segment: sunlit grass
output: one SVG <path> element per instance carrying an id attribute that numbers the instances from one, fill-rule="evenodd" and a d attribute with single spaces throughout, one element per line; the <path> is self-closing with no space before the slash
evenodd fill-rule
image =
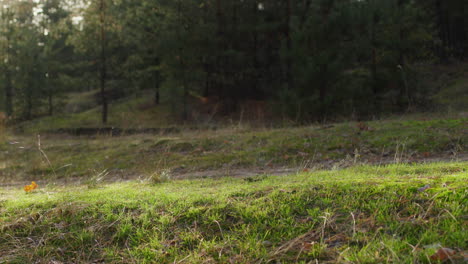
<path id="1" fill-rule="evenodd" d="M 322 171 L 284 176 L 269 176 L 263 175 L 247 178 L 231 178 L 167 181 L 159 184 L 149 181 L 76 186 L 42 186 L 28 195 L 20 188 L 0 189 L 0 262 L 21 263 L 58 261 L 89 263 L 99 261 L 110 263 L 245 263 L 276 261 L 282 263 L 318 261 L 336 263 L 403 263 L 426 262 L 439 246 L 462 250 L 467 250 L 466 231 L 468 162 L 416 165 L 360 166 L 343 170 Z M 432 188 L 422 191 L 417 190 L 427 185 Z"/>

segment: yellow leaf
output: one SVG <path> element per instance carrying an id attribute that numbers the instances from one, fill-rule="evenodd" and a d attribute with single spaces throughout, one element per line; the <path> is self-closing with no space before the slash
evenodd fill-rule
<path id="1" fill-rule="evenodd" d="M 38 187 L 37 183 L 33 181 L 30 185 L 28 185 L 24 186 L 24 191 L 26 192 L 30 192 Z"/>

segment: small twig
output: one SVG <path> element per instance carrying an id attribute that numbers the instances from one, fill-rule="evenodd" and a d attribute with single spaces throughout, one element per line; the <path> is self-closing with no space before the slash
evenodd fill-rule
<path id="1" fill-rule="evenodd" d="M 216 223 L 217 223 L 218 226 L 220 230 L 221 234 L 221 235 L 223 238 L 224 240 L 224 236 L 223 231 L 220 224 L 217 220 L 212 220 Z"/>
<path id="2" fill-rule="evenodd" d="M 347 247 L 346 249 L 339 254 L 337 261 L 337 263 L 339 263 L 343 257 L 343 253 L 344 254 L 351 249 L 349 248 L 351 247 Z"/>
<path id="3" fill-rule="evenodd" d="M 412 249 L 412 253 L 413 253 L 417 250 L 417 246 L 418 245 L 414 246 L 409 243 L 405 241 L 404 243 L 411 247 Z"/>
<path id="4" fill-rule="evenodd" d="M 224 234 L 220 224 L 217 220 L 213 220 L 218 226 L 220 230 L 221 234 L 221 236 L 223 239 L 224 241 L 225 237 L 224 239 Z M 221 258 L 223 249 L 223 247 L 222 247 L 219 252 L 218 256 L 220 257 L 218 258 Z"/>
<path id="5" fill-rule="evenodd" d="M 71 164 L 67 164 L 57 169 L 58 170 L 68 167 L 73 166 L 73 164 L 69 163 Z"/>
<path id="6" fill-rule="evenodd" d="M 325 233 L 325 229 L 327 224 L 328 218 L 329 215 L 330 217 L 330 213 L 326 212 L 324 216 L 321 216 L 319 217 L 324 219 L 324 221 L 321 234 L 321 242 L 322 244 L 324 239 Z"/>
<path id="7" fill-rule="evenodd" d="M 297 255 L 295 262 L 298 263 L 300 255 L 301 255 L 304 249 L 304 247 L 301 247 L 299 253 Z"/>
<path id="8" fill-rule="evenodd" d="M 185 260 L 191 256 L 191 254 L 188 255 L 182 259 L 176 262 L 176 260 L 174 260 L 174 263 L 181 263 Z"/>
<path id="9" fill-rule="evenodd" d="M 445 211 L 447 213 L 456 221 L 458 221 L 455 216 L 446 209 L 441 210 L 444 211 L 442 212 L 439 214 L 439 218 L 441 214 Z"/>
<path id="10" fill-rule="evenodd" d="M 425 219 L 427 215 L 432 208 L 435 202 L 435 200 L 436 196 L 440 193 L 436 193 L 431 199 L 432 200 L 430 204 L 424 214 L 421 218 L 421 219 Z"/>
<path id="11" fill-rule="evenodd" d="M 354 212 L 349 213 L 351 214 L 353 221 L 353 238 L 355 237 L 356 233 L 356 224 L 355 217 L 353 213 Z"/>
<path id="12" fill-rule="evenodd" d="M 43 151 L 41 147 L 41 143 L 40 134 L 37 135 L 38 141 L 37 146 L 39 151 L 45 159 L 52 170 L 54 174 L 55 177 L 57 177 L 57 176 L 56 172 L 49 159 L 45 152 Z"/>

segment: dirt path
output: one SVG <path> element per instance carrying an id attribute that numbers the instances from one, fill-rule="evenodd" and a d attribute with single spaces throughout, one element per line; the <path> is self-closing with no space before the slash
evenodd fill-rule
<path id="1" fill-rule="evenodd" d="M 339 169 L 362 165 L 383 165 L 399 163 L 424 163 L 447 162 L 468 162 L 468 153 L 462 153 L 455 156 L 450 154 L 442 155 L 437 155 L 425 158 L 420 157 L 404 158 L 396 161 L 395 157 L 382 157 L 378 158 L 374 157 L 355 161 L 353 160 L 336 160 L 320 161 L 308 164 L 307 166 L 291 168 L 292 167 L 277 167 L 255 168 L 228 168 L 212 170 L 192 172 L 188 172 L 174 173 L 174 179 L 181 179 L 205 178 L 228 177 L 250 177 L 260 175 L 274 175 L 278 176 L 316 170 Z"/>
<path id="2" fill-rule="evenodd" d="M 231 177 L 242 177 L 246 178 L 261 175 L 266 175 L 281 176 L 291 174 L 317 170 L 342 169 L 362 165 L 382 165 L 400 163 L 423 163 L 446 162 L 468 162 L 468 153 L 459 153 L 455 155 L 448 153 L 434 155 L 430 157 L 386 157 L 378 156 L 366 157 L 356 160 L 352 159 L 336 160 L 328 160 L 312 162 L 300 167 L 285 167 L 275 166 L 259 168 L 260 167 L 250 168 L 223 168 L 211 170 L 199 171 L 175 171 L 171 172 L 171 179 L 177 180 L 188 179 Z M 111 173 L 102 181 L 105 183 L 122 182 L 138 180 L 144 180 L 145 176 L 134 174 Z M 90 180 L 86 178 L 69 178 L 52 181 L 38 181 L 39 185 L 55 184 L 60 185 L 79 185 L 86 184 Z M 25 184 L 24 180 L 16 182 L 6 182 L 0 183 L 0 188 L 16 188 Z"/>

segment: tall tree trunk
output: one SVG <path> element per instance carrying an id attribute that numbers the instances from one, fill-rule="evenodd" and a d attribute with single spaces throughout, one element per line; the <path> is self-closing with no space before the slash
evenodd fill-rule
<path id="1" fill-rule="evenodd" d="M 224 82 L 225 74 L 224 70 L 225 70 L 224 58 L 225 44 L 224 36 L 225 34 L 224 21 L 222 9 L 221 0 L 216 0 L 216 7 L 217 29 L 217 35 L 218 49 L 216 53 L 216 65 L 215 69 L 217 73 L 216 76 L 216 81 L 215 85 L 220 92 L 221 100 L 226 100 L 227 95 L 226 94 Z"/>
<path id="2" fill-rule="evenodd" d="M 185 69 L 185 65 L 183 59 L 183 53 L 182 34 L 181 36 L 182 32 L 181 32 L 183 27 L 182 24 L 182 0 L 178 0 L 177 7 L 178 16 L 179 24 L 178 30 L 179 54 L 179 64 L 182 84 L 183 96 L 182 100 L 183 102 L 183 110 L 182 117 L 184 121 L 188 121 L 188 93 L 186 79 Z"/>
<path id="3" fill-rule="evenodd" d="M 47 112 L 49 112 L 49 116 L 52 116 L 53 114 L 53 99 L 52 92 L 49 92 L 48 99 L 48 104 L 49 108 L 48 106 L 49 111 Z"/>
<path id="4" fill-rule="evenodd" d="M 188 114 L 188 93 L 186 80 L 184 77 L 182 81 L 183 89 L 183 120 L 186 121 L 187 121 L 189 117 Z"/>
<path id="5" fill-rule="evenodd" d="M 292 64 L 292 59 L 291 54 L 292 48 L 291 29 L 292 7 L 292 0 L 287 0 L 287 10 L 285 28 L 286 44 L 287 48 L 286 61 L 286 85 L 288 90 L 289 90 L 293 89 L 293 85 Z"/>
<path id="6" fill-rule="evenodd" d="M 405 75 L 405 53 L 403 43 L 404 38 L 403 25 L 403 16 L 404 0 L 398 0 L 398 15 L 399 13 L 398 22 L 398 66 L 401 76 L 401 82 L 399 91 L 400 101 L 400 106 L 402 110 L 410 105 L 411 101 Z"/>
<path id="7" fill-rule="evenodd" d="M 27 87 L 26 85 L 24 92 L 25 92 L 25 105 L 24 109 L 23 116 L 26 120 L 31 120 L 32 118 L 33 98 L 32 99 L 34 89 L 35 89 L 33 81 L 33 79 L 35 75 L 33 70 L 30 70 L 26 75 L 25 77 L 27 81 L 26 82 Z M 33 60 L 32 65 L 34 62 Z"/>
<path id="8" fill-rule="evenodd" d="M 155 70 L 153 73 L 153 77 L 154 93 L 154 101 L 155 105 L 159 105 L 160 103 L 160 91 L 161 77 L 160 72 L 159 70 Z M 155 66 L 160 65 L 160 60 L 157 58 L 154 59 L 154 64 Z"/>
<path id="9" fill-rule="evenodd" d="M 100 88 L 102 108 L 102 123 L 105 124 L 107 123 L 108 115 L 108 105 L 106 91 L 105 87 L 106 87 L 107 70 L 106 67 L 106 46 L 105 15 L 105 0 L 100 0 L 100 39 L 101 51 L 100 58 L 101 62 L 100 73 Z"/>
<path id="10" fill-rule="evenodd" d="M 447 45 L 447 40 L 446 33 L 447 33 L 445 20 L 444 15 L 442 9 L 442 0 L 436 0 L 435 3 L 435 7 L 437 19 L 439 37 L 441 41 L 441 43 L 439 47 L 438 48 L 438 54 L 442 62 L 444 62 L 444 63 L 448 61 L 448 56 L 446 51 Z"/>
<path id="11" fill-rule="evenodd" d="M 53 114 L 53 90 L 50 84 L 49 77 L 50 79 L 50 73 L 47 73 L 46 78 L 46 87 L 48 99 L 48 112 L 49 116 L 52 116 Z"/>
<path id="12" fill-rule="evenodd" d="M 320 106 L 319 113 L 321 121 L 325 121 L 326 116 L 328 108 L 327 101 L 328 93 L 329 79 L 328 81 L 329 72 L 328 65 L 323 63 L 320 67 L 320 74 L 327 77 L 322 77 L 323 79 L 319 84 L 319 98 Z"/>
<path id="13" fill-rule="evenodd" d="M 258 59 L 258 28 L 257 30 L 258 24 L 258 1 L 254 0 L 256 1 L 253 1 L 253 26 L 252 24 L 253 32 L 253 57 L 252 55 L 253 63 L 253 68 L 254 68 L 253 72 L 252 89 L 255 94 L 257 94 L 259 89 L 258 88 L 258 82 L 260 67 Z"/>
<path id="14" fill-rule="evenodd" d="M 229 92 L 233 99 L 231 112 L 236 111 L 239 103 L 242 98 L 250 97 L 252 95 L 246 92 L 246 88 L 242 87 L 241 80 L 241 75 L 237 74 L 241 70 L 238 66 L 234 57 L 229 56 L 227 61 L 228 67 L 228 75 L 231 79 L 229 87 Z M 237 1 L 232 1 L 232 30 L 230 33 L 230 38 L 236 41 L 230 41 L 229 50 L 240 50 L 239 40 L 238 29 L 238 6 Z"/>
<path id="15" fill-rule="evenodd" d="M 13 114 L 13 88 L 11 72 L 9 64 L 12 56 L 11 55 L 11 38 L 10 31 L 11 33 L 10 25 L 11 27 L 10 18 L 10 14 L 9 9 L 7 9 L 5 17 L 6 17 L 6 31 L 7 29 L 6 38 L 6 51 L 5 74 L 5 109 L 7 117 L 11 117 Z"/>
<path id="16" fill-rule="evenodd" d="M 160 103 L 160 76 L 159 71 L 156 71 L 154 74 L 154 82 L 155 94 L 154 101 L 155 105 L 159 105 Z"/>
<path id="17" fill-rule="evenodd" d="M 377 76 L 377 48 L 376 33 L 376 29 L 378 22 L 378 17 L 375 10 L 373 10 L 371 26 L 371 48 L 372 52 L 371 57 L 371 79 L 372 85 L 371 83 L 374 99 L 374 107 L 377 113 L 378 114 L 380 110 L 379 93 L 378 81 Z"/>
<path id="18" fill-rule="evenodd" d="M 32 99 L 32 91 L 28 91 L 28 95 L 26 97 L 26 107 L 25 112 L 26 110 L 25 116 L 26 120 L 31 120 L 32 118 L 32 110 L 33 106 Z"/>
<path id="19" fill-rule="evenodd" d="M 11 73 L 9 68 L 7 64 L 5 71 L 5 79 L 6 83 L 5 86 L 5 100 L 6 114 L 9 118 L 10 117 L 13 115 L 13 87 L 11 77 Z"/>

